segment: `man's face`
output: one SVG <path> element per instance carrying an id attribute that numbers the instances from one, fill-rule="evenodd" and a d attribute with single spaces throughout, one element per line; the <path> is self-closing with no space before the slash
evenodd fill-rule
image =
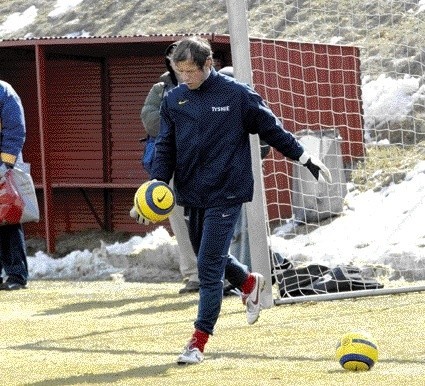
<path id="1" fill-rule="evenodd" d="M 205 64 L 203 68 L 199 69 L 195 63 L 190 60 L 182 61 L 175 63 L 179 78 L 181 82 L 187 84 L 189 89 L 194 90 L 200 87 L 202 83 L 206 80 L 209 75 L 210 71 L 211 63 L 212 63 L 211 59 L 207 59 Z"/>

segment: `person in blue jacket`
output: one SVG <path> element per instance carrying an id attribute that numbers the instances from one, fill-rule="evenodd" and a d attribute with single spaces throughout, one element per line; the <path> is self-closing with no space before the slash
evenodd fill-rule
<path id="1" fill-rule="evenodd" d="M 141 120 L 148 134 L 154 141 L 160 130 L 160 106 L 163 98 L 170 90 L 178 85 L 178 80 L 174 70 L 171 58 L 172 53 L 176 47 L 176 43 L 172 43 L 167 48 L 165 52 L 165 64 L 168 71 L 160 76 L 160 82 L 154 84 L 146 98 L 143 106 L 141 110 Z M 184 287 L 179 290 L 180 295 L 199 291 L 199 283 L 197 265 L 197 260 L 190 242 L 188 231 L 184 215 L 183 207 L 176 205 L 172 213 L 169 218 L 171 228 L 176 238 L 179 251 L 179 266 L 183 279 L 186 283 Z M 129 215 L 138 219 L 137 213 L 133 207 Z M 155 159 L 152 157 L 149 169 L 144 165 L 147 172 L 150 173 L 151 165 Z"/>
<path id="2" fill-rule="evenodd" d="M 195 329 L 189 342 L 177 359 L 177 364 L 192 364 L 201 362 L 204 358 L 204 347 L 213 331 L 220 312 L 223 295 L 223 282 L 224 278 L 241 290 L 248 324 L 257 322 L 261 308 L 261 294 L 266 280 L 261 274 L 249 272 L 247 268 L 228 252 L 236 222 L 239 217 L 242 204 L 252 200 L 254 187 L 249 136 L 255 134 L 286 156 L 305 165 L 317 179 L 330 179 L 330 172 L 323 163 L 307 154 L 294 136 L 283 128 L 282 124 L 259 95 L 249 86 L 217 72 L 213 67 L 213 55 L 209 41 L 197 36 L 182 39 L 178 44 L 172 58 L 183 84 L 171 90 L 163 100 L 161 107 L 160 133 L 157 138 L 155 160 L 151 174 L 151 178 L 169 183 L 174 174 L 174 187 L 177 203 L 184 207 L 189 223 L 189 236 L 198 261 L 198 273 L 200 282 L 198 314 L 194 324 Z"/>
<path id="3" fill-rule="evenodd" d="M 24 112 L 20 97 L 18 95 L 11 85 L 4 81 L 0 81 L 0 130 L 1 134 L 0 147 L 0 178 L 3 178 L 6 172 L 9 168 L 13 168 L 17 161 L 22 161 L 22 151 L 25 140 L 26 134 Z M 28 277 L 28 269 L 24 233 L 21 224 L 0 225 L 0 290 L 14 290 L 26 288 Z M 7 277 L 4 283 L 1 275 L 3 269 Z"/>

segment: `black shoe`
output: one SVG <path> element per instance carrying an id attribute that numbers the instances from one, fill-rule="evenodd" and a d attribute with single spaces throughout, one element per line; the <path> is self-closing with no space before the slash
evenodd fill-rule
<path id="1" fill-rule="evenodd" d="M 0 290 L 12 291 L 13 290 L 25 289 L 28 287 L 25 285 L 20 283 L 6 282 L 0 284 Z"/>
<path id="2" fill-rule="evenodd" d="M 179 290 L 179 294 L 190 293 L 198 292 L 199 290 L 199 282 L 192 281 L 188 281 L 186 285 L 181 289 Z"/>

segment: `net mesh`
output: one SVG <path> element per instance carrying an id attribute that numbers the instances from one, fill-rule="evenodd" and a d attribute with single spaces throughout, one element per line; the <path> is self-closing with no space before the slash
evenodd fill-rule
<path id="1" fill-rule="evenodd" d="M 325 267 L 319 277 L 304 275 L 304 295 L 316 287 L 339 291 L 358 286 L 368 288 L 409 286 L 425 281 L 425 234 L 421 225 L 425 214 L 425 55 L 423 40 L 425 33 L 425 1 L 277 1 L 255 0 L 246 2 L 250 38 L 254 86 L 289 131 L 294 132 L 310 153 L 319 157 L 331 170 L 334 182 L 330 185 L 316 183 L 305 169 L 283 157 L 273 150 L 263 162 L 270 246 L 275 253 L 272 260 L 279 296 L 292 296 L 281 289 L 296 280 L 301 281 L 299 269 Z"/>

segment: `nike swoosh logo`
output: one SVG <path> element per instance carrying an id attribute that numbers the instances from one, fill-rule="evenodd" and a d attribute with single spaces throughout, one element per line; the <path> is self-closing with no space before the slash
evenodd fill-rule
<path id="1" fill-rule="evenodd" d="M 183 105 L 187 103 L 189 101 L 187 100 L 182 100 L 178 101 L 179 106 L 180 105 Z"/>
<path id="2" fill-rule="evenodd" d="M 164 195 L 160 198 L 158 198 L 158 201 L 159 203 L 163 201 L 167 194 L 168 193 L 164 193 Z"/>
<path id="3" fill-rule="evenodd" d="M 230 216 L 232 214 L 227 214 L 223 213 L 222 216 L 224 218 L 226 218 Z"/>

